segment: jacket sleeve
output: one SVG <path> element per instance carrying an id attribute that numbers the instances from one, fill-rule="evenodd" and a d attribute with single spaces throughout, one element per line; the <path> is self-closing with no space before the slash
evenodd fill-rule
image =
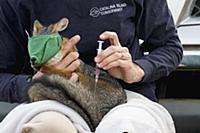
<path id="1" fill-rule="evenodd" d="M 181 43 L 177 34 L 177 31 L 175 27 L 171 13 L 168 8 L 168 6 L 166 0 L 136 0 L 136 2 L 138 6 L 137 11 L 138 13 L 137 18 L 138 16 L 137 27 L 137 31 L 136 31 L 139 38 L 143 40 L 144 42 L 141 46 L 141 47 L 144 51 L 149 52 L 149 54 L 140 59 L 134 61 L 142 67 L 145 73 L 145 75 L 142 82 L 149 82 L 154 81 L 164 76 L 165 76 L 169 75 L 172 71 L 176 69 L 182 58 L 183 53 L 183 49 Z"/>
<path id="2" fill-rule="evenodd" d="M 28 83 L 30 78 L 32 77 L 28 75 L 26 75 L 20 74 L 16 75 L 8 73 L 1 73 L 0 76 L 0 99 L 1 101 L 14 102 L 23 102 L 24 97 L 22 96 L 25 96 L 25 91 L 26 93 L 25 87 Z"/>
<path id="3" fill-rule="evenodd" d="M 6 101 L 9 102 L 20 102 L 22 99 L 22 95 L 24 91 L 25 85 L 27 84 L 27 80 L 30 76 L 29 74 L 24 71 L 26 64 L 28 60 L 27 53 L 27 36 L 25 33 L 26 25 L 22 24 L 28 20 L 24 19 L 22 23 L 22 17 L 24 17 L 16 7 L 18 4 L 18 0 L 1 0 L 0 3 L 0 100 Z"/>

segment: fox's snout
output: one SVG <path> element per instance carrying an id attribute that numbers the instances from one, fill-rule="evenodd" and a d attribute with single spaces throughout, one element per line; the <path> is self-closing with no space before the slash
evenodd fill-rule
<path id="1" fill-rule="evenodd" d="M 30 60 L 32 65 L 36 65 L 36 58 L 31 58 Z"/>

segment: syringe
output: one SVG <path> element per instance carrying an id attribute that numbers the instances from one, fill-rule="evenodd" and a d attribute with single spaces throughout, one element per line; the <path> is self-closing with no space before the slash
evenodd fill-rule
<path id="1" fill-rule="evenodd" d="M 98 81 L 100 73 L 100 69 L 96 63 L 96 67 L 95 70 L 96 68 L 95 73 L 95 85 Z M 97 55 L 102 52 L 102 44 L 105 42 L 103 41 L 98 40 L 100 41 L 98 41 L 99 45 L 97 51 Z"/>

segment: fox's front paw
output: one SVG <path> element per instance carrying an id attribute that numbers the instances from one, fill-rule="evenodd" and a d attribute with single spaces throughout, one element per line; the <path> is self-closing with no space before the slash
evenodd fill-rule
<path id="1" fill-rule="evenodd" d="M 30 96 L 30 98 L 31 102 L 35 102 L 45 100 L 47 100 L 47 98 L 41 95 L 36 95 L 38 96 Z"/>

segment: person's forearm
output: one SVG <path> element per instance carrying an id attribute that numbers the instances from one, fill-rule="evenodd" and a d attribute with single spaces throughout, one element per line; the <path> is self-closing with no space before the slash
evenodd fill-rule
<path id="1" fill-rule="evenodd" d="M 25 88 L 28 82 L 28 80 L 30 77 L 30 75 L 17 75 L 5 73 L 0 73 L 0 99 L 1 101 L 12 102 L 23 102 L 23 97 L 25 93 Z"/>
<path id="2" fill-rule="evenodd" d="M 160 78 L 160 77 L 167 76 L 173 71 L 176 69 L 181 60 L 182 56 L 182 49 L 178 41 L 176 45 L 176 43 L 168 43 L 166 47 L 161 47 L 154 50 L 153 52 L 146 56 L 140 59 L 135 61 L 144 71 L 145 75 L 143 79 L 144 82 L 149 82 L 154 81 Z"/>

